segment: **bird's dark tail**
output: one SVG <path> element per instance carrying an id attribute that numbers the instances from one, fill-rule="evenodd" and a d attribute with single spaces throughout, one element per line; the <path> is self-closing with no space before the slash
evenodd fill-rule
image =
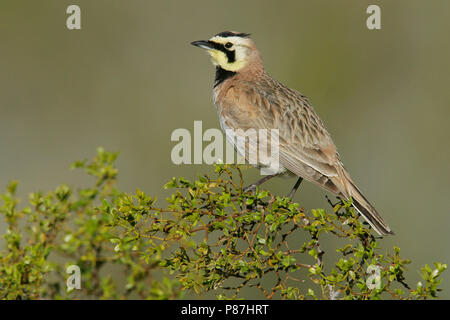
<path id="1" fill-rule="evenodd" d="M 395 234 L 375 209 L 365 198 L 360 192 L 359 195 L 352 195 L 353 205 L 365 219 L 372 227 L 376 232 L 382 235 Z"/>
<path id="2" fill-rule="evenodd" d="M 352 204 L 357 210 L 372 227 L 378 234 L 382 235 L 395 234 L 376 210 L 369 202 L 364 196 L 354 183 L 346 171 L 342 166 L 342 171 L 340 177 L 341 187 L 341 191 L 347 198 L 352 197 Z"/>

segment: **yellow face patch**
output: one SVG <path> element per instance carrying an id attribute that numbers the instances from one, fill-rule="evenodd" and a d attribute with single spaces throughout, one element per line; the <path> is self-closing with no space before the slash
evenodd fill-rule
<path id="1" fill-rule="evenodd" d="M 226 38 L 215 36 L 208 41 L 210 41 L 224 46 L 228 43 L 231 43 L 233 47 L 230 49 L 234 51 L 235 59 L 231 63 L 228 58 L 226 53 L 221 50 L 209 48 L 208 52 L 212 59 L 213 64 L 220 67 L 225 70 L 234 72 L 238 71 L 244 67 L 247 63 L 247 51 L 248 47 L 246 41 L 248 40 L 238 37 L 226 37 Z"/>
<path id="2" fill-rule="evenodd" d="M 219 50 L 212 49 L 207 51 L 210 55 L 212 60 L 213 65 L 220 66 L 222 69 L 235 72 L 240 70 L 241 69 L 246 65 L 246 61 L 239 61 L 239 60 L 232 62 L 233 63 L 228 62 L 228 59 L 225 53 Z"/>

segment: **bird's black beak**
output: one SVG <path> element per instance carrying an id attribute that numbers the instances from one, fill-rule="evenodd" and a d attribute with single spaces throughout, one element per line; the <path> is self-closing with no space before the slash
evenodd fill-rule
<path id="1" fill-rule="evenodd" d="M 204 40 L 201 40 L 197 41 L 191 42 L 192 45 L 205 49 L 209 50 L 214 49 L 214 46 L 212 42 Z"/>

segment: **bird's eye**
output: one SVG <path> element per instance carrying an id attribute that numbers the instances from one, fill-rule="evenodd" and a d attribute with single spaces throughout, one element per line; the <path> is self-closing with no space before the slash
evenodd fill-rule
<path id="1" fill-rule="evenodd" d="M 225 48 L 229 49 L 230 48 L 234 45 L 230 42 L 228 42 L 225 44 Z"/>

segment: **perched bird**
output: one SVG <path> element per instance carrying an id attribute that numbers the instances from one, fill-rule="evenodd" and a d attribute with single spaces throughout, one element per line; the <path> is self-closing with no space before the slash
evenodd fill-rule
<path id="1" fill-rule="evenodd" d="M 227 31 L 217 34 L 208 40 L 195 41 L 190 44 L 204 49 L 209 53 L 216 68 L 216 73 L 213 91 L 213 97 L 222 129 L 239 129 L 243 130 L 254 129 L 277 129 L 279 136 L 279 169 L 271 175 L 266 176 L 252 185 L 251 189 L 275 176 L 287 173 L 299 177 L 289 196 L 294 195 L 303 178 L 347 200 L 351 197 L 353 205 L 376 231 L 381 235 L 393 234 L 392 230 L 359 190 L 344 167 L 339 155 L 329 133 L 306 97 L 299 92 L 289 88 L 274 79 L 265 72 L 261 56 L 249 34 Z"/>

